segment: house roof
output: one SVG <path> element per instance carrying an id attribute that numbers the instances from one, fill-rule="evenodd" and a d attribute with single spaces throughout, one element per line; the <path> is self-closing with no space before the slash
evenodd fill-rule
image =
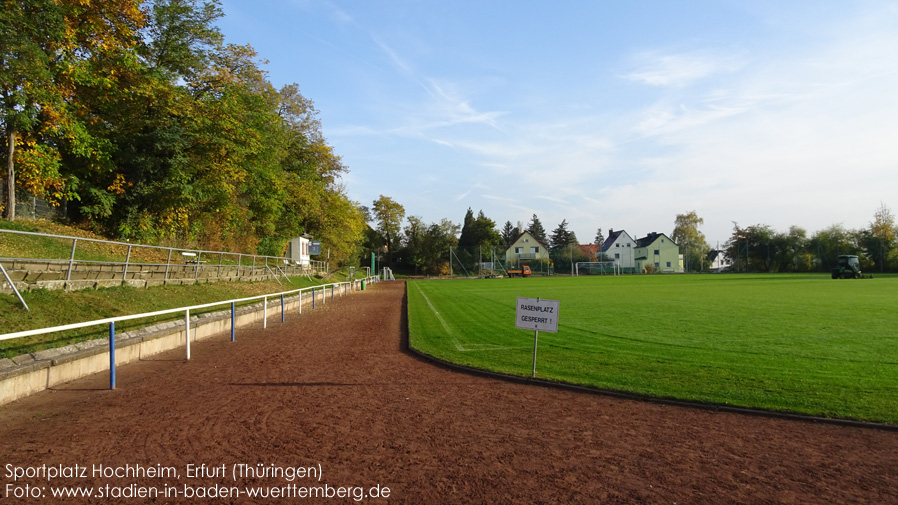
<path id="1" fill-rule="evenodd" d="M 602 252 L 608 251 L 619 237 L 624 233 L 627 233 L 623 230 L 614 231 L 609 229 L 609 235 L 603 243 L 601 248 Z"/>
<path id="2" fill-rule="evenodd" d="M 636 247 L 647 247 L 652 244 L 657 240 L 662 237 L 667 238 L 670 242 L 676 246 L 677 244 L 665 234 L 661 233 L 653 232 L 642 238 L 636 239 Z"/>
<path id="3" fill-rule="evenodd" d="M 529 230 L 525 230 L 519 234 L 509 245 L 508 249 L 511 249 L 514 245 L 519 240 L 526 234 L 533 238 L 536 242 L 543 246 L 548 251 L 548 246 L 543 242 L 539 240 L 530 233 Z"/>
<path id="4" fill-rule="evenodd" d="M 581 244 L 576 246 L 584 253 L 592 256 L 596 256 L 600 250 L 600 246 L 596 244 Z"/>

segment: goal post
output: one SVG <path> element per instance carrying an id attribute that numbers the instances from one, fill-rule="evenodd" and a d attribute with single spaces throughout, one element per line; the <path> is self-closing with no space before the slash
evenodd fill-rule
<path id="1" fill-rule="evenodd" d="M 575 276 L 586 275 L 620 275 L 620 265 L 615 261 L 604 261 L 600 262 L 577 262 L 575 265 Z"/>

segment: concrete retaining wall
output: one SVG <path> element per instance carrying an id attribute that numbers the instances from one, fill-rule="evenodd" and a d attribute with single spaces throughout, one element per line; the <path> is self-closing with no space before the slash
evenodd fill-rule
<path id="1" fill-rule="evenodd" d="M 142 288 L 166 284 L 188 284 L 227 281 L 259 281 L 273 278 L 271 272 L 263 266 L 205 264 L 201 265 L 183 264 L 147 264 L 135 263 L 127 265 L 121 264 L 86 262 L 75 261 L 71 264 L 66 260 L 15 260 L 2 263 L 19 292 L 35 289 L 54 289 L 77 290 L 119 286 L 124 284 Z M 300 267 L 290 265 L 286 270 L 289 275 L 299 275 L 316 274 L 314 270 L 304 270 Z M 12 289 L 0 275 L 0 293 L 12 294 Z"/>
<path id="2" fill-rule="evenodd" d="M 11 358 L 0 359 L 0 405 L 84 376 L 109 370 L 109 354 L 108 337 L 52 349 L 39 351 Z M 116 366 L 144 359 L 165 351 L 185 347 L 184 324 L 183 320 L 166 322 L 153 326 L 116 335 Z M 191 343 L 230 331 L 230 309 L 191 317 Z M 235 316 L 235 329 L 263 321 L 263 303 L 237 309 Z M 268 318 L 281 316 L 280 298 L 272 298 L 268 304 Z M 285 299 L 285 313 L 294 315 L 299 311 L 298 296 Z M 327 303 L 321 298 L 331 296 L 323 290 L 316 293 L 317 304 Z M 302 297 L 303 307 L 312 305 L 311 297 L 307 291 Z M 341 290 L 337 290 L 335 296 L 341 296 Z"/>

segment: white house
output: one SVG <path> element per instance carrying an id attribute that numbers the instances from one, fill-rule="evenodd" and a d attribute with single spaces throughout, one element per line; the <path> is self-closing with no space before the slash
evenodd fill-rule
<path id="1" fill-rule="evenodd" d="M 622 269 L 636 269 L 636 262 L 634 258 L 634 250 L 636 246 L 636 242 L 625 230 L 615 231 L 609 228 L 609 235 L 603 243 L 600 252 L 613 261 Z M 634 270 L 622 270 L 625 272 Z"/>

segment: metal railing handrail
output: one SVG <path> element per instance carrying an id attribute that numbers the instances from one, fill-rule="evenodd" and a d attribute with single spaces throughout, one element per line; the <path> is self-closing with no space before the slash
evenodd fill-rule
<path id="1" fill-rule="evenodd" d="M 165 250 L 175 252 L 191 252 L 195 253 L 220 255 L 224 254 L 260 258 L 293 261 L 291 258 L 266 255 L 253 254 L 223 251 L 216 251 L 176 247 L 160 246 L 136 243 L 112 241 L 109 240 L 51 234 L 39 232 L 32 232 L 16 230 L 0 229 L 0 233 L 6 233 L 35 236 L 81 241 L 85 241 L 124 246 L 129 247 L 139 247 Z M 23 260 L 47 260 L 47 258 L 4 258 L 2 259 Z M 324 261 L 316 260 L 309 260 L 324 264 Z M 91 260 L 76 260 L 80 262 L 85 262 Z M 61 259 L 65 262 L 70 260 Z"/>
<path id="2" fill-rule="evenodd" d="M 325 284 L 281 292 L 229 300 L 163 310 L 146 313 L 119 316 L 84 322 L 23 331 L 4 334 L 0 334 L 0 341 L 63 331 L 101 325 L 123 321 L 138 319 L 213 307 L 215 306 L 289 295 L 295 293 L 329 287 L 350 284 L 359 280 Z M 375 277 L 370 277 L 361 280 L 366 282 Z"/>

